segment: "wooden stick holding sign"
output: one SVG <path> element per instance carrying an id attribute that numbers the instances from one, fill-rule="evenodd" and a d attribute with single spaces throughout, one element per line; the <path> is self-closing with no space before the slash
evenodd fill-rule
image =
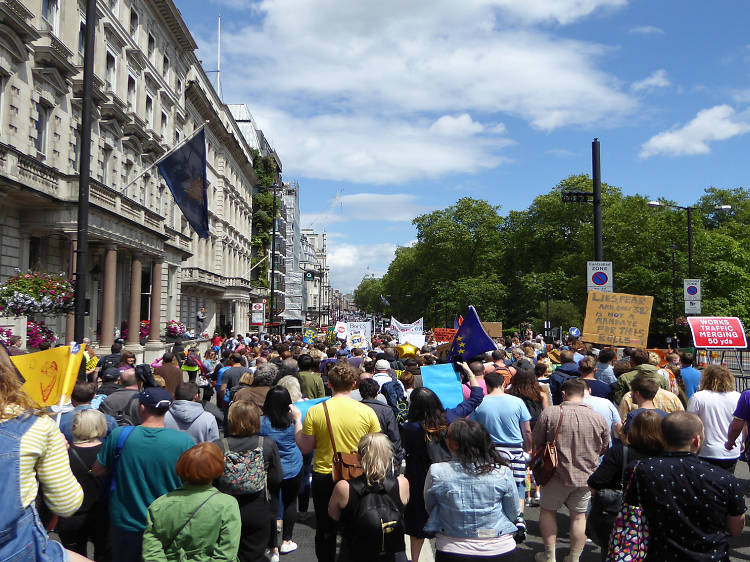
<path id="1" fill-rule="evenodd" d="M 653 302 L 653 296 L 643 296 L 620 293 L 610 293 L 594 291 L 589 291 L 585 319 L 581 339 L 585 342 L 623 347 L 647 347 L 650 319 Z"/>

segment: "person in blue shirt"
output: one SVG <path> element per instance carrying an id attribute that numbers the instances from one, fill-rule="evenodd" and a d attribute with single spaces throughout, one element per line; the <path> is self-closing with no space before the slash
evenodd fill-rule
<path id="1" fill-rule="evenodd" d="M 681 368 L 680 373 L 684 382 L 685 386 L 686 395 L 688 399 L 698 390 L 701 378 L 701 372 L 693 367 L 692 366 L 694 355 L 689 352 L 681 352 L 680 355 Z"/>
<path id="2" fill-rule="evenodd" d="M 95 386 L 93 383 L 81 382 L 77 382 L 74 387 L 71 396 L 71 401 L 74 409 L 62 414 L 59 427 L 60 431 L 65 437 L 69 444 L 73 444 L 73 434 L 72 430 L 74 415 L 79 411 L 89 409 L 94 409 L 91 402 L 96 393 Z M 105 418 L 107 430 L 106 436 L 119 426 L 116 421 L 111 415 L 105 414 Z"/>

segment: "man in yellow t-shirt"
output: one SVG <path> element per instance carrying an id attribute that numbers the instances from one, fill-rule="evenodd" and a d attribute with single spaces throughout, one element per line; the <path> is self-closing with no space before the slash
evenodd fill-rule
<path id="1" fill-rule="evenodd" d="M 334 562 L 336 545 L 336 522 L 328 516 L 328 504 L 333 491 L 332 468 L 333 451 L 323 404 L 317 404 L 308 410 L 303 426 L 300 412 L 293 404 L 290 408 L 295 422 L 295 439 L 303 455 L 315 450 L 314 457 L 311 490 L 316 517 L 315 551 L 319 562 Z M 356 451 L 359 441 L 365 434 L 379 432 L 381 427 L 373 409 L 350 398 L 350 393 L 359 377 L 357 370 L 347 362 L 339 360 L 329 373 L 329 383 L 334 395 L 324 403 L 328 411 L 337 451 L 347 453 Z"/>

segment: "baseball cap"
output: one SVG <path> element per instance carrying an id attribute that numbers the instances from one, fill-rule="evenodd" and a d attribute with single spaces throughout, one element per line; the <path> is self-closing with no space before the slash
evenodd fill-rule
<path id="1" fill-rule="evenodd" d="M 163 388 L 159 387 L 150 387 L 142 391 L 138 396 L 140 403 L 149 408 L 161 410 L 166 410 L 172 405 L 172 396 L 170 392 Z"/>
<path id="2" fill-rule="evenodd" d="M 120 370 L 116 367 L 108 367 L 103 369 L 100 374 L 100 378 L 104 381 L 113 381 L 118 379 L 120 375 Z"/>
<path id="3" fill-rule="evenodd" d="M 379 359 L 381 360 L 376 361 L 374 369 L 376 371 L 389 371 L 391 368 L 390 364 L 387 360 L 383 359 Z"/>

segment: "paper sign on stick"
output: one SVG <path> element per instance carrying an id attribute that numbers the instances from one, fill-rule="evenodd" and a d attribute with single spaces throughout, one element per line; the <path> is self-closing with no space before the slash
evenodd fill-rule
<path id="1" fill-rule="evenodd" d="M 463 395 L 459 376 L 455 371 L 451 363 L 428 366 L 424 366 L 420 369 L 424 386 L 432 390 L 437 395 L 445 409 L 454 408 L 463 401 Z"/>
<path id="2" fill-rule="evenodd" d="M 581 338 L 585 342 L 623 347 L 638 347 L 645 348 L 647 344 L 649 325 L 653 301 L 653 296 L 643 296 L 618 293 L 612 293 L 589 291 L 583 330 Z"/>

